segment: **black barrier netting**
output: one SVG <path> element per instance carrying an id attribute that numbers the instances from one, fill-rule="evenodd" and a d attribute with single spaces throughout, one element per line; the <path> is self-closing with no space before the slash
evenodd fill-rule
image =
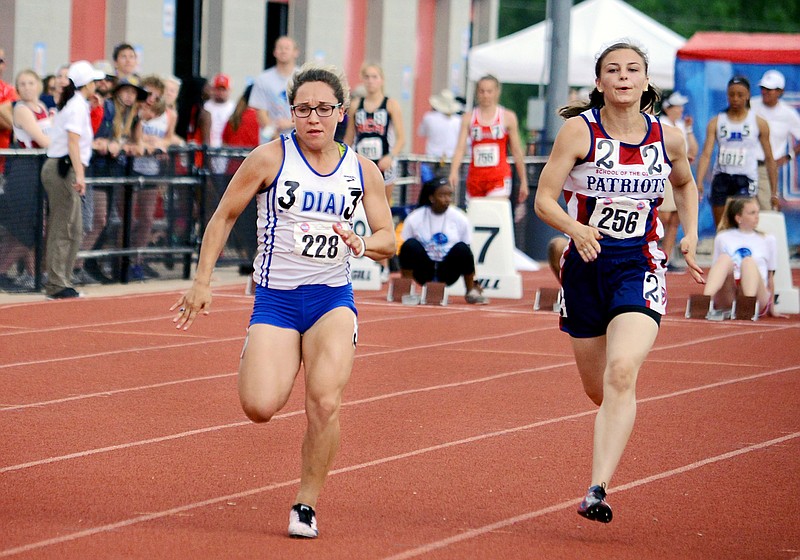
<path id="1" fill-rule="evenodd" d="M 82 203 L 83 237 L 73 279 L 77 285 L 138 281 L 156 278 L 188 278 L 195 263 L 205 226 L 225 191 L 231 178 L 250 151 L 243 149 L 218 149 L 191 146 L 139 157 L 121 156 L 113 158 L 96 154 L 87 175 L 89 187 Z M 0 291 L 15 292 L 39 291 L 46 281 L 44 261 L 47 218 L 47 199 L 41 184 L 40 171 L 45 159 L 44 150 L 0 150 L 0 159 L 4 160 L 0 184 Z M 431 158 L 409 156 L 398 161 L 399 176 L 391 204 L 396 225 L 416 206 L 422 182 L 436 176 L 447 177 L 450 164 Z M 545 158 L 525 158 L 532 195 L 526 203 L 529 215 L 515 226 L 516 246 L 538 261 L 546 259 L 546 243 L 556 232 L 537 220 L 533 212 L 533 194 Z M 219 262 L 219 266 L 238 266 L 243 274 L 247 273 L 257 248 L 255 231 L 256 205 L 254 200 L 247 207 L 235 225 Z M 462 167 L 462 183 L 456 193 L 456 203 L 463 208 L 466 204 L 463 183 L 467 167 Z"/>

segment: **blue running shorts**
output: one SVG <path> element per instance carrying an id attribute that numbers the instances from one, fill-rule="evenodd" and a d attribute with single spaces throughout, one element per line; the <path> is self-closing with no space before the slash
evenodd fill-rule
<path id="1" fill-rule="evenodd" d="M 326 313 L 338 307 L 348 307 L 357 317 L 357 310 L 355 306 L 352 285 L 347 284 L 339 287 L 332 287 L 325 285 L 302 285 L 292 290 L 283 290 L 267 288 L 257 285 L 253 310 L 251 317 L 250 324 L 266 324 L 283 328 L 291 329 L 303 334 L 315 324 Z"/>
<path id="2" fill-rule="evenodd" d="M 660 318 L 666 311 L 666 292 L 665 269 L 659 260 L 648 257 L 640 248 L 611 255 L 603 253 L 593 262 L 585 263 L 572 244 L 566 254 L 562 272 L 563 299 L 560 322 L 561 330 L 576 338 L 589 338 L 605 335 L 610 321 L 619 314 L 627 312 L 640 312 L 649 316 L 660 325 Z"/>

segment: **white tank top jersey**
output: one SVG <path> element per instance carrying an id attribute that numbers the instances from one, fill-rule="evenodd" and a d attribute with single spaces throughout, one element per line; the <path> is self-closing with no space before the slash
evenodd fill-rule
<path id="1" fill-rule="evenodd" d="M 41 107 L 39 111 L 31 110 L 38 125 L 45 136 L 49 136 L 52 119 L 50 114 L 46 108 Z M 19 144 L 26 148 L 38 148 L 40 147 L 25 130 L 16 125 L 16 120 L 12 123 L 14 137 Z"/>
<path id="2" fill-rule="evenodd" d="M 142 120 L 142 135 L 155 136 L 162 139 L 166 137 L 168 125 L 168 117 L 166 111 L 160 115 L 149 120 Z"/>
<path id="3" fill-rule="evenodd" d="M 758 178 L 758 156 L 763 151 L 760 147 L 759 134 L 755 111 L 749 110 L 747 115 L 743 121 L 734 123 L 728 117 L 727 113 L 719 113 L 717 120 L 716 133 L 718 148 L 718 155 L 713 170 L 713 174 L 724 173 L 735 175 L 745 175 L 754 183 Z"/>
<path id="4" fill-rule="evenodd" d="M 142 134 L 145 136 L 154 136 L 162 139 L 166 137 L 168 126 L 168 120 L 167 113 L 165 112 L 160 116 L 147 120 L 142 120 Z M 137 173 L 152 176 L 158 175 L 161 167 L 158 159 L 150 156 L 139 156 L 133 159 L 132 169 Z"/>
<path id="5" fill-rule="evenodd" d="M 326 285 L 334 287 L 350 284 L 349 249 L 332 227 L 337 222 L 352 228 L 354 211 L 363 198 L 364 184 L 361 166 L 354 151 L 341 144 L 342 155 L 336 169 L 327 175 L 321 175 L 311 167 L 300 150 L 294 132 L 289 136 L 281 136 L 284 153 L 283 162 L 277 177 L 266 189 L 257 195 L 257 232 L 259 244 L 254 264 L 253 280 L 256 284 L 273 289 L 293 289 L 301 285 Z"/>
<path id="6" fill-rule="evenodd" d="M 588 154 L 574 166 L 568 177 L 563 189 L 569 215 L 581 223 L 595 226 L 604 237 L 599 241 L 602 247 L 625 249 L 650 245 L 654 246 L 663 234 L 663 228 L 658 218 L 658 206 L 662 203 L 665 186 L 672 168 L 666 152 L 661 124 L 656 117 L 642 112 L 642 117 L 647 125 L 647 130 L 640 144 L 629 144 L 612 138 L 603 128 L 598 109 L 589 109 L 580 115 L 590 129 L 591 143 Z"/>

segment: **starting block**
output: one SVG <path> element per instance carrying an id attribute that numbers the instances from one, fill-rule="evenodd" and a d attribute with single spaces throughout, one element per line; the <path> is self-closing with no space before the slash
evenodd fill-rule
<path id="1" fill-rule="evenodd" d="M 737 320 L 750 320 L 754 321 L 758 320 L 759 314 L 759 305 L 756 297 L 750 297 L 742 295 L 737 295 L 732 308 L 732 317 Z"/>
<path id="2" fill-rule="evenodd" d="M 704 319 L 715 321 L 721 321 L 730 319 L 741 320 L 749 320 L 756 321 L 759 317 L 759 306 L 756 298 L 738 294 L 731 309 L 715 309 L 710 296 L 702 295 L 691 295 L 687 302 L 685 318 Z"/>
<path id="3" fill-rule="evenodd" d="M 536 292 L 533 307 L 534 311 L 543 310 L 551 310 L 555 312 L 560 312 L 561 304 L 561 290 L 557 288 L 539 288 Z"/>
<path id="4" fill-rule="evenodd" d="M 690 318 L 703 319 L 708 315 L 711 309 L 711 298 L 712 297 L 700 294 L 693 295 L 690 295 L 686 305 L 685 318 L 690 319 Z"/>
<path id="5" fill-rule="evenodd" d="M 445 283 L 437 282 L 430 282 L 421 287 L 421 293 L 417 294 L 417 287 L 413 279 L 401 277 L 391 279 L 387 293 L 387 302 L 401 302 L 406 305 L 440 305 L 445 306 L 448 302 L 448 289 Z"/>
<path id="6" fill-rule="evenodd" d="M 422 288 L 421 300 L 420 303 L 424 305 L 439 305 L 446 306 L 448 302 L 448 293 L 446 284 L 441 282 L 427 282 Z"/>
<path id="7" fill-rule="evenodd" d="M 414 282 L 412 278 L 399 277 L 391 279 L 387 293 L 387 302 L 402 301 L 404 296 L 413 295 L 414 291 Z"/>

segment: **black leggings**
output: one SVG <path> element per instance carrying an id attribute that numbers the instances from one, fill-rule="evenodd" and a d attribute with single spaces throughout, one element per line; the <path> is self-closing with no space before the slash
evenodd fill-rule
<path id="1" fill-rule="evenodd" d="M 475 273 L 474 257 L 469 245 L 463 242 L 459 242 L 454 245 L 441 262 L 435 262 L 429 257 L 422 244 L 417 239 L 409 239 L 402 244 L 399 255 L 400 267 L 404 270 L 412 270 L 414 279 L 421 285 L 431 281 L 437 281 L 452 285 L 462 276 Z"/>

